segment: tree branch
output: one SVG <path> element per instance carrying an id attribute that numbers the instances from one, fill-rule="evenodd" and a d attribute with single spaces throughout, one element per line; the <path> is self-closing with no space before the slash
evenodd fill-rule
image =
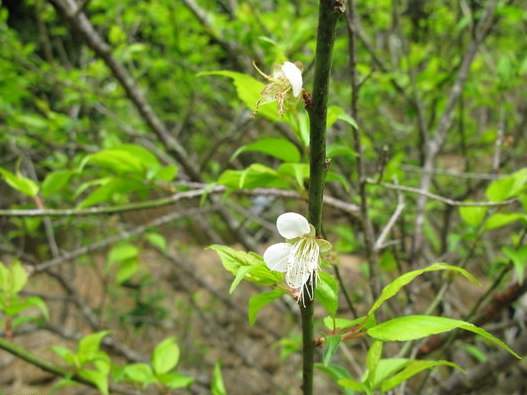
<path id="1" fill-rule="evenodd" d="M 314 227 L 318 236 L 322 235 L 322 211 L 325 176 L 327 168 L 326 157 L 326 130 L 327 104 L 333 45 L 335 38 L 335 31 L 338 18 L 343 11 L 343 2 L 336 0 L 320 0 L 315 63 L 315 69 L 312 102 L 308 109 L 310 122 L 310 170 L 309 193 L 309 221 Z M 313 320 L 314 304 L 312 298 L 304 303 L 301 307 L 303 346 L 303 384 L 302 389 L 304 395 L 313 395 L 313 389 L 314 350 L 315 346 L 313 340 Z M 304 287 L 312 287 L 309 283 Z"/>

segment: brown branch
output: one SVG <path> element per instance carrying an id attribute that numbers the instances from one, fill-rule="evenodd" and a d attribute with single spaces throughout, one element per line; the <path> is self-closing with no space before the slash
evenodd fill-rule
<path id="1" fill-rule="evenodd" d="M 164 124 L 158 117 L 135 82 L 133 78 L 126 68 L 113 57 L 111 48 L 98 33 L 82 10 L 79 10 L 77 4 L 72 0 L 48 0 L 61 12 L 64 17 L 82 36 L 87 45 L 97 54 L 111 70 L 113 74 L 125 91 L 127 96 L 132 102 L 144 120 L 157 136 L 171 154 L 176 158 L 190 178 L 195 180 L 199 180 L 200 176 L 196 169 L 196 167 L 190 160 L 184 148 L 177 140 L 173 138 Z"/>
<path id="2" fill-rule="evenodd" d="M 491 356 L 488 361 L 465 372 L 455 373 L 433 393 L 439 395 L 458 395 L 476 392 L 489 384 L 495 379 L 497 374 L 503 373 L 519 361 L 507 351 L 503 351 L 495 355 Z M 527 353 L 527 335 L 524 333 L 522 337 L 514 343 L 513 347 L 519 354 L 523 354 Z"/>
<path id="3" fill-rule="evenodd" d="M 492 28 L 495 20 L 494 15 L 497 5 L 497 0 L 490 0 L 488 4 L 484 15 L 477 27 L 476 34 L 468 49 L 464 55 L 453 86 L 448 97 L 445 107 L 434 136 L 427 141 L 426 154 L 425 162 L 423 168 L 424 172 L 420 185 L 420 189 L 425 193 L 429 191 L 431 184 L 435 160 L 440 151 L 442 146 L 445 141 L 452 122 L 453 113 L 464 86 L 467 79 L 470 68 L 480 46 Z M 419 198 L 417 204 L 417 212 L 415 222 L 415 233 L 413 242 L 412 255 L 413 260 L 421 253 L 424 241 L 423 226 L 425 221 L 427 196 L 423 193 Z"/>
<path id="4" fill-rule="evenodd" d="M 215 186 L 209 189 L 206 184 L 196 183 L 191 184 L 200 186 L 200 189 L 182 192 L 167 197 L 141 202 L 136 202 L 120 205 L 104 207 L 94 207 L 83 209 L 70 208 L 66 209 L 0 209 L 0 217 L 74 217 L 117 214 L 131 211 L 135 211 L 159 208 L 173 205 L 184 200 L 196 199 L 208 195 L 212 195 L 224 193 L 228 191 L 239 195 L 256 196 L 272 196 L 293 199 L 305 200 L 307 198 L 298 193 L 293 191 L 270 188 L 260 188 L 248 190 L 241 190 L 229 191 L 225 186 Z M 359 208 L 355 205 L 335 198 L 330 196 L 325 196 L 324 201 L 327 205 L 348 213 L 354 215 L 358 214 Z"/>

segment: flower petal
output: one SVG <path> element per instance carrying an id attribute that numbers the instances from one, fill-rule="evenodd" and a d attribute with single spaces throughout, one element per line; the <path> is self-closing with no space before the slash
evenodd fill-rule
<path id="1" fill-rule="evenodd" d="M 286 61 L 282 66 L 282 71 L 289 82 L 291 86 L 294 97 L 298 97 L 302 91 L 302 87 L 303 83 L 301 70 L 292 62 Z"/>
<path id="2" fill-rule="evenodd" d="M 276 223 L 279 234 L 283 237 L 287 239 L 292 239 L 306 235 L 310 233 L 310 228 L 308 220 L 303 216 L 297 213 L 292 212 L 288 212 L 279 216 Z"/>
<path id="3" fill-rule="evenodd" d="M 292 247 L 289 243 L 278 243 L 272 245 L 267 248 L 263 255 L 263 258 L 266 264 L 271 270 L 281 272 L 286 272 L 289 258 Z"/>

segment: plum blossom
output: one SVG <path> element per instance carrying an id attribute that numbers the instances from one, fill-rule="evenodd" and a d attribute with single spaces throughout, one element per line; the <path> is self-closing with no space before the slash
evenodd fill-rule
<path id="1" fill-rule="evenodd" d="M 304 303 L 304 290 L 306 290 L 310 299 L 314 297 L 314 289 L 318 272 L 321 252 L 325 250 L 329 244 L 326 240 L 315 238 L 315 230 L 305 217 L 297 213 L 292 212 L 288 212 L 279 216 L 276 223 L 277 229 L 280 235 L 286 239 L 286 242 L 279 243 L 269 246 L 263 254 L 263 258 L 266 264 L 271 270 L 285 273 L 285 282 L 298 296 Z M 304 287 L 309 281 L 310 287 Z"/>
<path id="2" fill-rule="evenodd" d="M 262 104 L 274 101 L 277 102 L 280 114 L 283 115 L 288 99 L 298 99 L 302 91 L 303 81 L 301 68 L 294 63 L 286 61 L 283 64 L 276 68 L 271 76 L 268 75 L 263 72 L 254 64 L 254 66 L 259 73 L 269 82 L 264 88 L 261 93 L 261 96 L 256 105 L 257 109 Z"/>

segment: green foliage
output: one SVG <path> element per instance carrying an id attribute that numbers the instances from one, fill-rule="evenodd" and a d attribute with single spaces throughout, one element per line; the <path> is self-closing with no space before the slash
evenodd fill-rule
<path id="1" fill-rule="evenodd" d="M 280 289 L 276 289 L 276 290 L 265 292 L 252 296 L 249 301 L 248 310 L 248 320 L 250 325 L 254 325 L 258 313 L 266 306 L 275 300 L 283 296 L 286 293 Z"/>
<path id="2" fill-rule="evenodd" d="M 6 183 L 14 189 L 30 197 L 35 197 L 39 190 L 39 186 L 35 182 L 19 173 L 14 174 L 8 170 L 0 167 L 0 174 Z"/>
<path id="3" fill-rule="evenodd" d="M 228 395 L 224 384 L 223 377 L 221 371 L 221 365 L 218 361 L 214 366 L 214 369 L 211 384 L 211 391 L 212 395 Z"/>
<path id="4" fill-rule="evenodd" d="M 404 274 L 400 276 L 384 287 L 380 295 L 370 308 L 367 315 L 373 315 L 386 301 L 394 296 L 405 286 L 419 276 L 427 272 L 442 271 L 450 271 L 462 275 L 474 283 L 478 281 L 469 273 L 463 269 L 455 266 L 442 263 L 435 263 L 426 268 L 412 271 Z"/>
<path id="5" fill-rule="evenodd" d="M 0 262 L 0 312 L 10 319 L 16 318 L 21 313 L 28 309 L 35 308 L 39 310 L 43 317 L 47 320 L 49 317 L 47 306 L 42 299 L 36 296 L 23 297 L 18 294 L 26 287 L 28 279 L 28 273 L 20 262 L 16 261 L 7 266 Z M 18 321 L 14 321 L 15 327 Z"/>
<path id="6" fill-rule="evenodd" d="M 144 388 L 152 384 L 172 390 L 187 387 L 193 383 L 193 378 L 183 374 L 178 373 L 175 369 L 179 361 L 180 351 L 178 346 L 174 338 L 170 337 L 157 344 L 152 353 L 151 360 L 151 364 L 143 363 L 138 363 L 126 365 L 123 369 L 123 375 L 126 380 L 139 385 Z"/>
<path id="7" fill-rule="evenodd" d="M 233 155 L 233 159 L 245 152 L 257 152 L 269 155 L 286 162 L 299 162 L 301 158 L 299 151 L 293 143 L 283 138 L 262 138 L 252 143 L 239 147 Z"/>
<path id="8" fill-rule="evenodd" d="M 91 334 L 84 337 L 79 341 L 76 353 L 65 347 L 59 346 L 53 347 L 53 351 L 63 359 L 73 370 L 77 374 L 83 378 L 89 380 L 97 387 L 101 394 L 105 395 L 109 394 L 108 388 L 110 369 L 111 371 L 111 361 L 108 355 L 104 351 L 100 350 L 100 346 L 102 339 L 108 335 L 108 331 L 103 331 Z"/>
<path id="9" fill-rule="evenodd" d="M 522 358 L 503 342 L 483 329 L 465 321 L 442 317 L 419 315 L 399 317 L 383 322 L 372 327 L 367 330 L 368 335 L 376 339 L 384 341 L 405 341 L 419 339 L 428 336 L 446 332 L 455 329 L 462 329 L 476 334 L 493 344 L 507 351 L 516 357 L 520 359 Z"/>

